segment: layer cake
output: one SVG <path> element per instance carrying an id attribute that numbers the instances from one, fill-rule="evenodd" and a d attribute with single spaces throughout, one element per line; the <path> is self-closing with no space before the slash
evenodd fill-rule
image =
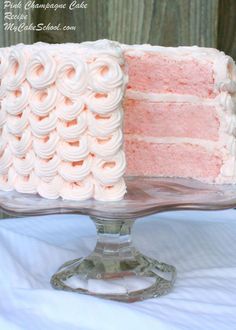
<path id="1" fill-rule="evenodd" d="M 125 118 L 124 125 L 126 158 L 127 156 L 127 175 L 142 175 L 192 178 L 211 183 L 236 183 L 236 139 L 236 73 L 235 64 L 232 58 L 215 49 L 196 47 L 179 47 L 175 48 L 144 45 L 131 46 L 123 45 L 124 52 L 128 70 L 129 81 L 127 87 L 125 101 Z"/>
<path id="2" fill-rule="evenodd" d="M 21 193 L 38 193 L 43 197 L 52 199 L 60 197 L 71 200 L 85 200 L 91 198 L 103 201 L 113 201 L 122 199 L 126 191 L 124 175 L 194 178 L 209 183 L 236 183 L 236 71 L 234 61 L 223 53 L 215 49 L 194 47 L 181 47 L 173 48 L 145 45 L 130 46 L 103 40 L 89 43 L 52 45 L 41 43 L 30 45 L 18 45 L 0 49 L 0 100 L 1 104 L 0 117 L 0 189 L 5 191 L 16 190 Z"/>

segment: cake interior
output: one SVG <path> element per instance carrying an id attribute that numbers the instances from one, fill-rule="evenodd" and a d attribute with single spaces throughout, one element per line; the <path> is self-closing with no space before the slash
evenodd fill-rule
<path id="1" fill-rule="evenodd" d="M 125 56 L 128 67 L 129 78 L 124 105 L 125 109 L 124 131 L 125 135 L 125 148 L 127 160 L 127 175 L 136 175 L 177 177 L 192 178 L 207 182 L 216 182 L 221 173 L 221 169 L 224 163 L 226 153 L 224 144 L 221 140 L 222 123 L 221 122 L 222 110 L 219 104 L 220 91 L 215 88 L 215 73 L 211 57 L 176 56 L 176 54 L 148 51 L 144 52 L 136 50 L 126 50 Z"/>

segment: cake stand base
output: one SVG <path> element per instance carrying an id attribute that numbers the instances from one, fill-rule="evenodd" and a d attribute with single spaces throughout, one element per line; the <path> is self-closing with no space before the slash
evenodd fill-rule
<path id="1" fill-rule="evenodd" d="M 94 251 L 88 257 L 80 258 L 67 262 L 60 267 L 56 274 L 51 277 L 51 283 L 54 288 L 64 290 L 76 292 L 119 301 L 132 302 L 159 296 L 166 293 L 172 288 L 176 273 L 175 267 L 157 261 L 141 254 L 134 246 L 131 239 L 131 227 L 136 219 L 124 219 L 120 220 L 114 219 L 104 219 L 96 217 L 91 217 L 95 224 L 97 229 L 97 243 Z"/>

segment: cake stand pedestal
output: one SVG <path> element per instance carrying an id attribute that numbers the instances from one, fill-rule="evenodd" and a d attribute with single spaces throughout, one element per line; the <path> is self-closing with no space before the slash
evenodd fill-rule
<path id="1" fill-rule="evenodd" d="M 131 227 L 136 219 L 125 219 L 121 220 L 117 219 L 107 220 L 96 217 L 92 217 L 97 229 L 97 243 L 93 252 L 88 257 L 73 260 L 68 262 L 61 266 L 56 274 L 52 276 L 51 283 L 54 288 L 96 295 L 97 296 L 110 299 L 130 302 L 147 298 L 158 296 L 167 292 L 172 286 L 176 273 L 174 267 L 157 261 L 141 254 L 134 246 L 131 239 Z"/>
<path id="2" fill-rule="evenodd" d="M 131 229 L 136 219 L 148 215 L 165 211 L 176 210 L 218 210 L 236 207 L 236 185 L 210 185 L 201 183 L 194 180 L 182 179 L 129 177 L 125 179 L 128 187 L 128 192 L 124 200 L 117 202 L 100 202 L 92 200 L 82 202 L 64 201 L 60 199 L 56 200 L 48 200 L 35 195 L 20 194 L 16 192 L 0 192 L 0 206 L 3 211 L 11 215 L 18 216 L 72 213 L 89 215 L 97 228 L 97 243 L 94 250 L 89 256 L 69 261 L 61 266 L 51 279 L 51 283 L 54 288 L 88 294 L 104 298 L 127 302 L 131 302 L 159 296 L 166 293 L 172 288 L 176 273 L 175 267 L 148 257 L 141 254 L 133 243 L 131 237 Z"/>

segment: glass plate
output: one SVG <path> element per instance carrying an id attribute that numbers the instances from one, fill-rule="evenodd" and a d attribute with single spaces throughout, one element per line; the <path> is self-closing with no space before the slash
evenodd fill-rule
<path id="1" fill-rule="evenodd" d="M 54 288 L 94 295 L 99 297 L 121 301 L 130 302 L 158 296 L 168 292 L 172 288 L 176 273 L 175 267 L 166 264 L 142 255 L 133 244 L 131 238 L 131 227 L 137 218 L 160 212 L 172 210 L 194 210 L 198 209 L 205 210 L 217 210 L 236 207 L 236 185 L 222 185 L 206 184 L 192 179 L 172 178 L 140 177 L 126 177 L 128 191 L 123 201 L 114 202 L 102 202 L 91 200 L 78 202 L 59 199 L 55 200 L 42 199 L 39 195 L 16 193 L 18 192 L 0 192 L 0 208 L 8 214 L 16 216 L 39 215 L 63 213 L 72 213 L 89 215 L 96 225 L 97 231 L 97 244 L 92 254 L 85 258 L 79 258 L 68 262 L 61 266 L 51 279 L 51 283 Z"/>

